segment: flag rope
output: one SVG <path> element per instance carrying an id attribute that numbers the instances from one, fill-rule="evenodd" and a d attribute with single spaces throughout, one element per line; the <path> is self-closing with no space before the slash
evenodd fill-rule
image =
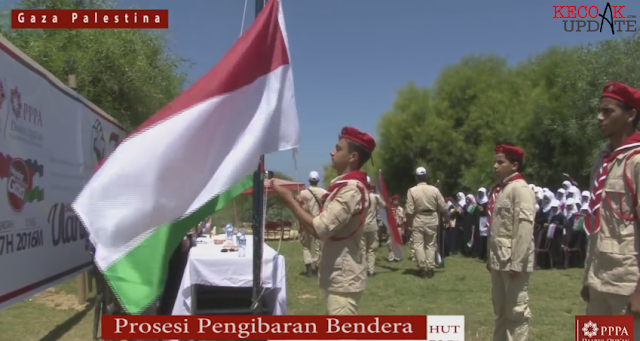
<path id="1" fill-rule="evenodd" d="M 242 18 L 241 23 L 240 36 L 243 34 L 245 23 L 247 8 L 248 4 L 248 0 L 245 0 L 244 2 L 244 6 Z"/>

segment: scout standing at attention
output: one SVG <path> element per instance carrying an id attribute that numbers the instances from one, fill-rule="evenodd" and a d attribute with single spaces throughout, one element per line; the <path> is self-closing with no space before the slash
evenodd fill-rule
<path id="1" fill-rule="evenodd" d="M 425 167 L 418 167 L 416 170 L 416 179 L 418 184 L 408 190 L 406 205 L 407 226 L 412 232 L 412 242 L 411 247 L 414 251 L 420 276 L 429 278 L 433 277 L 436 264 L 436 249 L 437 234 L 439 226 L 439 215 L 447 215 L 447 210 L 445 202 L 440 192 L 436 187 L 427 184 L 427 173 Z M 425 255 L 425 246 L 426 248 L 426 258 Z"/>
<path id="2" fill-rule="evenodd" d="M 362 228 L 365 222 L 367 208 L 369 203 L 367 175 L 359 169 L 369 160 L 376 145 L 372 137 L 352 127 L 344 127 L 338 141 L 331 153 L 332 165 L 338 175 L 331 183 L 320 214 L 314 217 L 297 204 L 291 192 L 272 181 L 272 186 L 284 205 L 288 207 L 300 222 L 302 228 L 324 242 L 319 267 L 319 285 L 326 293 L 327 315 L 357 315 L 359 302 L 366 285 L 366 267 L 361 251 Z"/>
<path id="3" fill-rule="evenodd" d="M 492 296 L 495 318 L 493 341 L 528 341 L 529 322 L 531 315 L 528 303 L 528 289 L 530 276 L 533 271 L 534 251 L 533 225 L 536 201 L 535 195 L 520 173 L 523 166 L 524 151 L 520 148 L 509 144 L 500 144 L 495 147 L 494 171 L 499 182 L 492 190 L 488 206 L 489 244 L 489 256 L 487 267 L 491 274 Z"/>
<path id="4" fill-rule="evenodd" d="M 589 203 L 590 213 L 585 220 L 585 229 L 590 236 L 588 244 L 583 285 L 580 296 L 587 302 L 586 315 L 608 315 L 635 314 L 636 335 L 640 331 L 638 320 L 640 313 L 640 292 L 638 262 L 638 185 L 640 185 L 640 134 L 636 131 L 640 110 L 640 91 L 622 83 L 615 82 L 606 84 L 600 99 L 599 110 L 597 117 L 601 134 L 610 142 L 599 156 L 591 174 L 591 197 Z"/>
<path id="5" fill-rule="evenodd" d="M 327 191 L 317 186 L 320 178 L 318 172 L 312 171 L 309 175 L 309 187 L 301 192 L 298 197 L 298 201 L 306 211 L 314 217 L 319 215 L 322 204 L 322 199 Z M 318 268 L 318 263 L 321 253 L 321 241 L 317 239 L 311 234 L 301 229 L 301 240 L 303 256 L 303 260 L 305 265 L 305 276 L 310 277 L 317 274 Z M 315 249 L 313 255 L 311 249 Z"/>
<path id="6" fill-rule="evenodd" d="M 375 270 L 376 252 L 379 246 L 377 217 L 379 208 L 384 208 L 387 206 L 384 202 L 378 195 L 374 193 L 375 186 L 370 184 L 369 203 L 367 210 L 362 241 L 362 252 L 367 264 L 367 272 L 368 276 L 375 276 Z M 370 178 L 368 176 L 366 181 L 370 182 Z"/>
<path id="7" fill-rule="evenodd" d="M 392 211 L 400 237 L 404 239 L 404 225 L 406 220 L 403 208 L 400 205 L 400 195 L 395 195 L 391 197 Z M 398 262 L 402 260 L 395 257 L 392 248 L 392 240 L 390 236 L 391 231 L 387 231 L 388 237 L 387 243 L 389 255 L 388 256 L 388 262 Z"/>

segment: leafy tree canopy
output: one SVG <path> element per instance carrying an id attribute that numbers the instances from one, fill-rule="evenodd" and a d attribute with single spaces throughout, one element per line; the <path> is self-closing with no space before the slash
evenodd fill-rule
<path id="1" fill-rule="evenodd" d="M 492 168 L 494 145 L 500 141 L 518 144 L 525 149 L 525 176 L 531 183 L 556 189 L 564 179 L 563 173 L 570 173 L 583 187 L 587 187 L 589 172 L 595 155 L 603 146 L 596 120 L 598 100 L 605 83 L 609 81 L 621 81 L 640 88 L 640 34 L 583 46 L 567 47 L 554 47 L 515 66 L 510 66 L 505 58 L 492 54 L 466 56 L 458 63 L 445 68 L 430 88 L 423 88 L 411 83 L 398 90 L 397 96 L 390 110 L 382 115 L 378 123 L 378 147 L 375 160 L 377 168 L 382 168 L 389 192 L 404 195 L 407 189 L 414 184 L 413 172 L 417 166 L 427 167 L 432 183 L 440 181 L 442 191 L 446 196 L 461 191 L 474 194 L 479 187 L 491 187 L 495 181 Z M 325 169 L 325 183 L 336 175 L 328 165 Z"/>
<path id="2" fill-rule="evenodd" d="M 57 77 L 64 82 L 70 74 L 76 75 L 78 92 L 102 109 L 129 129 L 139 125 L 181 93 L 186 76 L 177 70 L 186 64 L 186 60 L 171 53 L 166 44 L 166 35 L 160 31 L 148 30 L 61 30 L 11 30 L 8 16 L 4 15 L 0 24 L 0 33 L 25 53 Z M 116 7 L 116 2 L 109 0 L 23 0 L 15 7 L 25 9 L 75 9 L 98 8 L 112 9 Z"/>

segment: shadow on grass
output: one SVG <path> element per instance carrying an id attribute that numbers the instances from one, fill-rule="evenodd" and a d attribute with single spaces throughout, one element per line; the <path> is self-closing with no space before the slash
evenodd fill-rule
<path id="1" fill-rule="evenodd" d="M 387 270 L 388 271 L 380 272 L 378 273 L 380 274 L 389 273 L 393 273 L 401 270 L 401 268 L 389 266 L 390 265 L 380 264 L 378 265 L 376 265 L 380 268 Z"/>
<path id="2" fill-rule="evenodd" d="M 64 335 L 70 331 L 92 310 L 95 305 L 95 301 L 91 299 L 91 302 L 81 311 L 77 313 L 64 322 L 58 325 L 48 333 L 42 337 L 39 341 L 54 341 L 61 340 L 64 336 Z M 87 335 L 87 338 L 90 339 L 92 335 Z"/>

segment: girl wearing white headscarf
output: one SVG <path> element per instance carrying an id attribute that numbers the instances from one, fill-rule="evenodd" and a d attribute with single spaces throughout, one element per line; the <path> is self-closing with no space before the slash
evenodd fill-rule
<path id="1" fill-rule="evenodd" d="M 586 250 L 588 237 L 584 229 L 584 218 L 589 211 L 588 205 L 588 201 L 583 203 L 579 215 L 575 215 L 569 219 L 566 230 L 567 232 L 567 246 L 569 250 L 574 249 L 579 249 L 581 258 L 577 258 L 578 254 L 576 253 L 569 253 L 569 258 L 567 261 L 569 267 L 577 266 L 578 267 L 582 267 L 586 256 Z"/>
<path id="2" fill-rule="evenodd" d="M 474 231 L 478 225 L 479 219 L 479 212 L 475 198 L 471 193 L 466 196 L 466 204 L 463 216 L 464 221 L 463 225 L 462 234 L 462 242 L 464 243 L 462 246 L 462 254 L 467 257 L 471 257 L 471 252 L 474 241 Z"/>
<path id="3" fill-rule="evenodd" d="M 552 204 L 554 200 L 556 200 L 553 193 L 549 191 L 544 194 L 543 200 L 543 204 L 542 209 L 543 213 L 545 213 L 549 212 L 552 207 L 551 203 Z"/>
<path id="4" fill-rule="evenodd" d="M 581 192 L 579 188 L 574 186 L 573 188 L 574 194 L 574 199 L 575 199 L 578 210 L 578 212 L 581 208 L 583 200 L 582 200 L 581 196 Z"/>
<path id="5" fill-rule="evenodd" d="M 478 189 L 477 199 L 478 211 L 478 223 L 475 229 L 474 242 L 472 249 L 472 255 L 482 260 L 486 260 L 487 256 L 488 228 L 486 225 L 487 217 L 488 216 L 487 207 L 489 199 L 488 197 L 486 188 L 482 187 Z"/>
<path id="6" fill-rule="evenodd" d="M 546 218 L 546 222 L 543 226 L 540 237 L 540 246 L 544 247 L 550 241 L 551 259 L 550 259 L 543 253 L 538 254 L 538 265 L 544 268 L 557 267 L 562 265 L 562 253 L 561 248 L 562 244 L 563 228 L 565 224 L 565 216 L 560 207 L 560 201 L 556 199 L 551 201 L 549 210 Z"/>
<path id="7" fill-rule="evenodd" d="M 587 206 L 590 198 L 590 192 L 588 191 L 582 191 L 581 196 L 581 210 L 586 204 Z"/>
<path id="8" fill-rule="evenodd" d="M 565 210 L 565 205 L 567 197 L 567 194 L 568 190 L 565 190 L 564 187 L 559 189 L 556 192 L 555 198 L 559 201 L 559 208 L 564 214 Z"/>
<path id="9" fill-rule="evenodd" d="M 466 242 L 464 242 L 462 236 L 462 232 L 464 225 L 464 209 L 466 205 L 466 198 L 464 193 L 458 192 L 456 196 L 457 203 L 453 216 L 455 220 L 454 227 L 447 231 L 447 236 L 448 242 L 450 249 L 450 254 L 458 254 Z"/>
<path id="10" fill-rule="evenodd" d="M 579 212 L 580 209 L 576 206 L 580 203 L 575 199 L 573 198 L 569 198 L 566 202 L 565 217 L 569 217 Z"/>
<path id="11" fill-rule="evenodd" d="M 482 187 L 478 189 L 478 191 L 476 199 L 477 204 L 480 205 L 486 204 L 488 202 L 488 198 L 486 190 L 486 188 Z"/>
<path id="12" fill-rule="evenodd" d="M 457 195 L 458 204 L 460 207 L 464 207 L 466 204 L 466 198 L 464 193 L 460 192 L 458 192 Z"/>

